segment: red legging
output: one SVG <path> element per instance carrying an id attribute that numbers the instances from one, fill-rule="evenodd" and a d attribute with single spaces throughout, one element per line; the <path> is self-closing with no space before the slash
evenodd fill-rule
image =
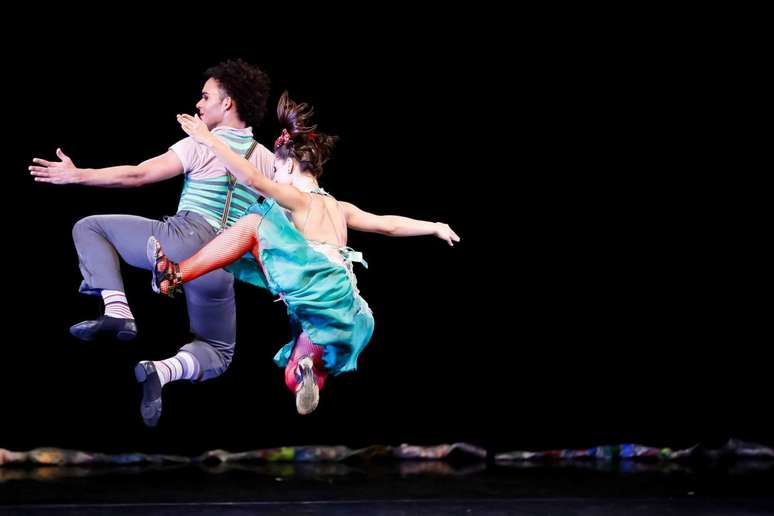
<path id="1" fill-rule="evenodd" d="M 246 253 L 251 251 L 260 264 L 256 229 L 261 220 L 261 216 L 256 214 L 250 214 L 243 217 L 210 242 L 191 257 L 179 263 L 180 271 L 183 282 L 188 282 L 214 270 L 221 268 L 236 261 Z"/>
<path id="2" fill-rule="evenodd" d="M 298 366 L 298 362 L 305 356 L 309 356 L 313 359 L 315 375 L 315 380 L 319 389 L 322 389 L 327 378 L 328 373 L 324 370 L 324 366 L 322 361 L 323 347 L 313 343 L 305 332 L 300 334 L 295 343 L 292 355 L 285 369 L 285 382 L 287 387 L 294 393 L 297 389 L 301 376 Z"/>

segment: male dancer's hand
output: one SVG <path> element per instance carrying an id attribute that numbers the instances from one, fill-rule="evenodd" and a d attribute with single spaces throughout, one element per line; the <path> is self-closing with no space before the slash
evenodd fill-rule
<path id="1" fill-rule="evenodd" d="M 34 177 L 36 182 L 43 182 L 57 184 L 64 184 L 79 183 L 81 176 L 81 170 L 76 167 L 71 159 L 67 156 L 59 148 L 55 151 L 61 161 L 57 162 L 52 162 L 38 158 L 33 158 L 33 162 L 40 166 L 33 165 L 29 167 L 30 174 Z"/>

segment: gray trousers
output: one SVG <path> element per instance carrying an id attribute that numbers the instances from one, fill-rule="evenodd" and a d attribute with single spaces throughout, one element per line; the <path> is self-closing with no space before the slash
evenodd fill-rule
<path id="1" fill-rule="evenodd" d="M 216 236 L 216 231 L 198 214 L 188 211 L 182 211 L 174 216 L 164 218 L 164 222 L 131 215 L 100 215 L 87 217 L 77 222 L 73 229 L 73 237 L 79 259 L 80 269 L 84 279 L 79 292 L 89 295 L 99 295 L 102 289 L 125 291 L 120 271 L 119 257 L 132 266 L 150 270 L 150 265 L 146 256 L 146 242 L 151 235 L 156 236 L 170 260 L 178 262 L 191 256 Z M 233 357 L 236 335 L 236 318 L 233 276 L 221 268 L 183 285 L 191 329 L 195 339 L 181 348 L 195 356 L 202 366 L 198 382 L 219 376 L 227 369 Z"/>

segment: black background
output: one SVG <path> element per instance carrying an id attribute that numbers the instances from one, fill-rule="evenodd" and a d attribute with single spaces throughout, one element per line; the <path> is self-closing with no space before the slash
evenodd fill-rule
<path id="1" fill-rule="evenodd" d="M 212 7 L 191 24 L 156 24 L 148 19 L 121 27 L 103 22 L 75 29 L 65 21 L 23 19 L 29 36 L 6 41 L 3 103 L 5 116 L 5 251 L 0 446 L 11 449 L 51 446 L 116 452 L 136 450 L 193 453 L 212 448 L 243 449 L 283 445 L 470 442 L 496 450 L 581 446 L 627 441 L 676 447 L 737 437 L 772 443 L 769 310 L 770 272 L 764 265 L 765 228 L 757 180 L 771 169 L 755 159 L 765 143 L 751 120 L 738 118 L 753 101 L 745 91 L 743 56 L 727 34 L 742 27 L 732 18 L 645 18 L 622 12 L 615 22 L 577 23 L 572 13 L 502 17 L 495 12 L 355 13 L 357 23 L 314 23 L 314 14 L 258 18 L 246 13 L 230 33 L 210 29 L 236 22 Z M 175 213 L 182 177 L 129 191 L 36 184 L 25 170 L 34 156 L 52 159 L 58 146 L 83 168 L 136 163 L 160 154 L 183 136 L 173 116 L 194 111 L 207 66 L 237 56 L 263 67 L 272 78 L 272 108 L 282 90 L 315 106 L 320 129 L 342 137 L 321 183 L 328 191 L 369 211 L 448 222 L 463 239 L 453 248 L 432 237 L 397 239 L 352 232 L 349 244 L 363 252 L 371 268 L 359 271 L 359 287 L 375 312 L 376 331 L 355 372 L 329 381 L 317 412 L 301 418 L 271 357 L 289 337 L 283 307 L 253 287 L 238 285 L 238 343 L 234 363 L 222 377 L 203 384 L 175 383 L 164 389 L 164 414 L 158 429 L 145 429 L 138 413 L 140 393 L 131 371 L 137 360 L 167 358 L 187 339 L 184 303 L 155 297 L 148 288 L 148 272 L 124 267 L 126 290 L 142 335 L 133 343 L 81 343 L 66 332 L 70 324 L 99 315 L 100 300 L 77 294 L 80 277 L 70 231 L 79 218 L 99 213 L 131 213 L 156 218 Z M 273 108 L 255 136 L 269 147 L 278 133 Z"/>

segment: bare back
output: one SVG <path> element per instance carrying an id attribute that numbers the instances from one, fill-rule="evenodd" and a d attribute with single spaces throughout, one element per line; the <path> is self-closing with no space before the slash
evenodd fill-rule
<path id="1" fill-rule="evenodd" d="M 312 192 L 308 192 L 309 202 L 305 210 L 295 210 L 292 214 L 293 224 L 310 243 L 314 247 L 325 254 L 333 261 L 337 263 L 342 263 L 342 259 L 338 249 L 345 246 L 347 242 L 347 225 L 345 213 L 335 198 L 327 194 Z"/>

